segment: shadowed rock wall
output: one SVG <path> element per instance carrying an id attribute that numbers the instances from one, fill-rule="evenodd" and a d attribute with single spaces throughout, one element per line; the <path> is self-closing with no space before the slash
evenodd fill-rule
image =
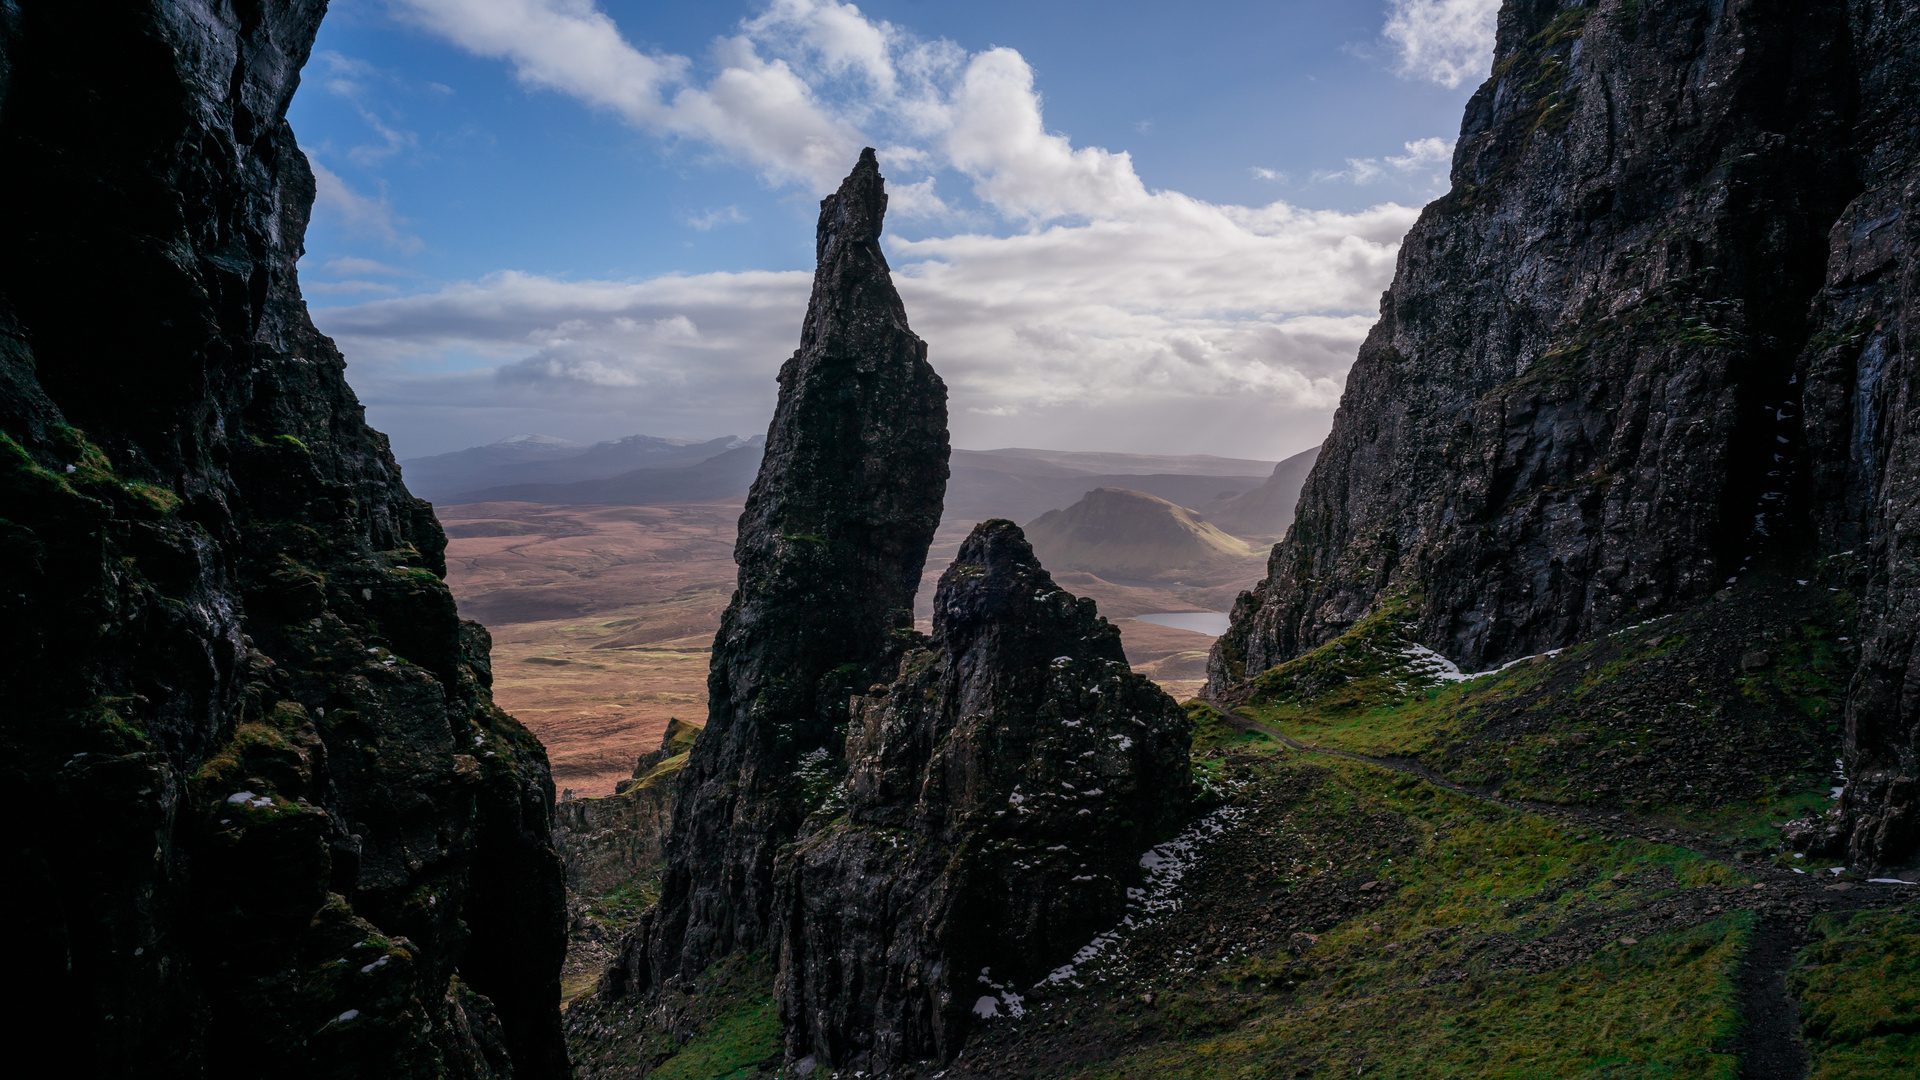
<path id="1" fill-rule="evenodd" d="M 1335 636 L 1387 596 L 1415 597 L 1418 638 L 1471 670 L 1617 628 L 1705 597 L 1730 577 L 1859 546 L 1866 552 L 1868 609 L 1880 629 L 1866 651 L 1851 710 L 1852 757 L 1876 776 L 1848 798 L 1865 816 L 1914 771 L 1916 585 L 1900 522 L 1913 514 L 1911 373 L 1902 331 L 1910 317 L 1915 35 L 1912 4 L 1858 0 L 1683 0 L 1679 2 L 1512 0 L 1503 7 L 1493 74 L 1468 105 L 1448 195 L 1430 205 L 1404 242 L 1394 283 L 1351 373 L 1336 421 L 1264 582 L 1240 600 L 1209 665 L 1214 694 Z M 1912 829 L 1860 848 L 1863 860 L 1903 857 Z"/>
<path id="2" fill-rule="evenodd" d="M 383 436 L 367 427 L 337 351 L 309 322 L 295 276 L 315 181 L 283 117 L 325 8 L 324 0 L 211 0 L 100 5 L 0 0 L 0 282 L 0 756 L 10 925 L 23 929 L 8 970 L 30 993 L 7 1017 L 78 1076 L 565 1076 L 556 1000 L 565 929 L 561 868 L 547 837 L 552 790 L 543 749 L 491 701 L 486 632 L 460 620 L 442 580 L 445 540 L 428 506 L 407 494 Z"/>
<path id="3" fill-rule="evenodd" d="M 1823 287 L 1816 298 L 1800 370 L 1804 372 L 1807 450 L 1822 554 L 1853 551 L 1864 569 L 1862 609 L 1864 641 L 1847 708 L 1847 787 L 1842 803 L 1851 833 L 1850 863 L 1862 865 L 1911 863 L 1920 850 L 1920 356 L 1920 107 L 1920 7 L 1908 2 L 1855 2 L 1849 5 L 1858 92 L 1853 146 L 1843 164 L 1864 189 L 1829 228 Z"/>

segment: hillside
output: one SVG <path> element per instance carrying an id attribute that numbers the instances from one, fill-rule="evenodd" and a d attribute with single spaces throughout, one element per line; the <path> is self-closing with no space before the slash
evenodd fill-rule
<path id="1" fill-rule="evenodd" d="M 1238 570 L 1256 552 L 1245 542 L 1222 531 L 1192 511 L 1144 492 L 1105 487 L 1094 489 L 1066 509 L 1049 511 L 1028 524 L 1025 529 L 1043 564 L 1056 571 L 1083 571 L 1114 581 L 1150 581 L 1197 585 L 1214 583 L 1209 579 Z"/>
<path id="2" fill-rule="evenodd" d="M 1319 453 L 1317 447 L 1280 461 L 1267 480 L 1257 488 L 1228 498 L 1219 498 L 1200 505 L 1210 523 L 1229 534 L 1251 539 L 1273 540 L 1283 535 L 1292 523 L 1301 490 Z"/>

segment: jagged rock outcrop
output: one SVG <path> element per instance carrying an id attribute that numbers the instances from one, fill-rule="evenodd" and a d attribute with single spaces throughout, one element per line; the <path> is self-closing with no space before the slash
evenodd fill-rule
<path id="1" fill-rule="evenodd" d="M 781 367 L 778 403 L 758 476 L 749 494 L 735 550 L 740 582 L 715 641 L 709 676 L 709 720 L 681 773 L 659 904 L 627 943 L 605 986 L 615 996 L 695 972 L 728 953 L 772 948 L 773 862 L 840 769 L 850 698 L 871 684 L 912 637 L 911 605 L 940 514 L 947 473 L 946 387 L 927 361 L 926 345 L 910 329 L 879 243 L 887 197 L 873 151 L 867 149 L 837 192 L 822 201 L 817 240 L 818 265 L 799 350 Z"/>
<path id="2" fill-rule="evenodd" d="M 367 427 L 336 350 L 308 321 L 295 275 L 315 181 L 283 117 L 325 7 L 324 0 L 87 5 L 6 0 L 0 10 L 0 193 L 10 212 L 0 238 L 0 672 L 7 924 L 18 932 L 8 973 L 31 992 L 8 1011 L 9 1045 L 57 1054 L 66 1073 L 101 1077 L 566 1076 L 556 1003 L 565 929 L 561 869 L 547 837 L 552 788 L 543 748 L 491 701 L 487 634 L 459 618 L 442 579 L 445 540 L 428 506 L 407 494 L 383 436 Z"/>
<path id="3" fill-rule="evenodd" d="M 780 864 L 780 1002 L 791 1059 L 883 1074 L 917 1060 L 952 1058 L 977 1020 L 1018 1006 L 1021 993 L 1124 915 L 1142 851 L 1177 825 L 1190 806 L 1189 720 L 1169 695 L 1127 667 L 1117 629 L 1051 580 L 1016 525 L 1000 519 L 978 525 L 938 583 L 932 644 L 904 654 L 897 679 L 854 699 L 843 794 L 816 811 L 807 831 Z"/>
<path id="4" fill-rule="evenodd" d="M 1913 4 L 1880 0 L 1685 0 L 1660 5 L 1621 0 L 1510 0 L 1501 11 L 1494 73 L 1469 103 L 1447 195 L 1429 206 L 1404 242 L 1394 283 L 1349 378 L 1339 414 L 1264 583 L 1243 597 L 1209 664 L 1214 694 L 1333 637 L 1388 596 L 1412 597 L 1417 638 L 1471 669 L 1557 646 L 1697 601 L 1747 569 L 1800 567 L 1809 558 L 1861 545 L 1869 568 L 1867 609 L 1876 626 L 1854 690 L 1849 752 L 1873 776 L 1848 797 L 1865 822 L 1910 796 L 1920 675 L 1914 648 L 1916 573 L 1901 540 L 1914 513 L 1912 379 L 1903 330 L 1911 318 L 1916 34 Z M 1895 857 L 1916 831 L 1907 824 L 1857 850 L 1864 861 Z"/>
<path id="5" fill-rule="evenodd" d="M 552 831 L 554 847 L 565 865 L 568 890 L 580 896 L 601 896 L 636 877 L 656 870 L 661 863 L 664 841 L 671 824 L 678 778 L 701 727 L 673 718 L 663 735 L 661 748 L 639 756 L 631 779 L 620 781 L 612 795 L 587 798 L 563 797 L 554 809 Z"/>

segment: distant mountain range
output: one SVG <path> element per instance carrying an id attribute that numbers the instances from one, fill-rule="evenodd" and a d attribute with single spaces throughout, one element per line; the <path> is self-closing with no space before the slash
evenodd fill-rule
<path id="1" fill-rule="evenodd" d="M 1154 455 L 1008 448 L 985 451 L 953 450 L 945 518 L 967 524 L 997 517 L 1023 522 L 1072 505 L 1097 488 L 1134 490 L 1196 512 L 1225 533 L 1264 541 L 1284 532 L 1315 450 L 1277 462 L 1198 455 Z M 444 505 L 520 501 L 553 505 L 647 505 L 743 496 L 757 474 L 765 436 L 694 441 L 637 435 L 589 446 L 545 435 L 519 435 L 484 446 L 400 462 L 407 485 L 416 495 Z"/>
<path id="2" fill-rule="evenodd" d="M 488 445 L 437 455 L 400 461 L 403 477 L 411 493 L 434 502 L 452 504 L 485 501 L 582 502 L 608 500 L 547 497 L 546 488 L 614 478 L 636 470 L 656 470 L 693 466 L 727 452 L 764 444 L 764 436 L 745 438 L 731 435 L 704 441 L 636 435 L 589 445 L 545 435 L 515 435 Z M 490 489 L 539 485 L 539 493 L 512 497 L 495 494 Z M 731 489 L 693 496 L 670 496 L 666 501 L 730 494 Z"/>

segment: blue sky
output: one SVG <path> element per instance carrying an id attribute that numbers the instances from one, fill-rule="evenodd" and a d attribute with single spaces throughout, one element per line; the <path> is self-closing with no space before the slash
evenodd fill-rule
<path id="1" fill-rule="evenodd" d="M 911 317 L 952 389 L 956 444 L 1279 456 L 1317 443 L 1416 208 L 1440 192 L 1462 105 L 1485 70 L 1495 0 L 1170 4 L 771 0 L 693 5 L 594 0 L 335 0 L 289 117 L 321 183 L 301 278 L 318 324 L 340 341 L 356 388 L 403 458 L 535 431 L 587 440 L 638 432 L 696 437 L 763 430 L 773 399 L 772 375 L 793 346 L 804 307 L 816 209 L 863 143 L 878 146 L 893 195 L 887 247 Z"/>

